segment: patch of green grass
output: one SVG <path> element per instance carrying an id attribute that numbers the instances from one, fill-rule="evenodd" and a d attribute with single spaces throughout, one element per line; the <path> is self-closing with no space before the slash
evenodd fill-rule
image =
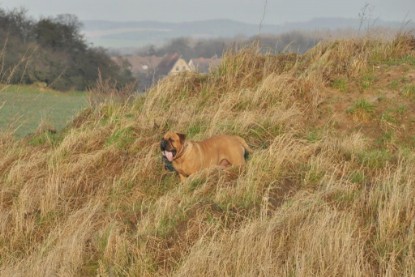
<path id="1" fill-rule="evenodd" d="M 349 176 L 349 180 L 353 183 L 359 184 L 363 184 L 365 181 L 365 177 L 364 172 L 358 171 L 353 171 Z"/>
<path id="2" fill-rule="evenodd" d="M 96 250 L 100 253 L 104 253 L 108 243 L 108 241 L 110 237 L 112 226 L 108 226 L 104 229 L 101 229 L 101 232 L 95 236 L 94 241 L 97 249 Z"/>
<path id="3" fill-rule="evenodd" d="M 415 56 L 411 55 L 407 55 L 403 57 L 402 56 L 401 60 L 403 63 L 413 66 L 415 66 Z"/>
<path id="4" fill-rule="evenodd" d="M 220 195 L 220 197 L 216 197 L 214 201 L 214 205 L 221 210 L 228 216 L 231 218 L 238 215 L 240 213 L 255 213 L 260 205 L 262 200 L 262 194 L 259 187 L 260 183 L 256 180 L 243 187 L 233 193 L 226 192 L 220 193 L 216 192 L 216 195 Z"/>
<path id="5" fill-rule="evenodd" d="M 348 84 L 346 79 L 337 79 L 333 81 L 331 85 L 333 88 L 337 89 L 342 92 L 347 92 L 348 90 Z"/>
<path id="6" fill-rule="evenodd" d="M 399 105 L 401 106 L 397 107 L 395 111 L 397 115 L 401 117 L 405 115 L 408 111 L 408 107 L 405 105 Z"/>
<path id="7" fill-rule="evenodd" d="M 372 169 L 378 169 L 383 167 L 389 162 L 392 160 L 392 156 L 387 150 L 383 149 L 373 149 L 375 150 L 371 150 L 363 152 L 358 155 L 359 162 L 363 165 L 368 167 Z"/>
<path id="8" fill-rule="evenodd" d="M 385 233 L 382 238 L 381 236 L 373 242 L 373 250 L 377 258 L 378 262 L 382 264 L 385 268 L 390 265 L 387 261 L 391 260 L 394 255 L 397 260 L 401 261 L 412 255 L 413 248 L 411 248 L 410 244 L 406 243 L 405 244 L 404 235 L 397 232 L 393 232 L 389 233 Z M 402 271 L 402 276 L 405 276 L 404 272 L 405 270 Z"/>
<path id="9" fill-rule="evenodd" d="M 49 123 L 58 131 L 64 128 L 78 112 L 87 107 L 87 100 L 85 94 L 81 92 L 58 92 L 50 90 L 43 90 L 34 86 L 13 86 L 3 87 L 0 91 L 0 131 L 9 129 L 14 130 L 17 137 L 23 137 L 30 133 L 34 133 L 43 119 L 47 118 Z"/>
<path id="10" fill-rule="evenodd" d="M 155 231 L 157 236 L 164 238 L 168 237 L 176 228 L 180 223 L 186 220 L 187 216 L 185 211 L 179 208 L 175 213 L 165 215 L 160 221 Z"/>
<path id="11" fill-rule="evenodd" d="M 250 137 L 252 141 L 256 144 L 258 148 L 265 149 L 269 147 L 270 143 L 272 143 L 273 139 L 278 136 L 282 134 L 284 130 L 284 127 L 278 124 L 276 124 L 271 120 L 267 120 L 262 122 L 260 123 L 262 124 L 254 124 L 249 127 L 247 131 L 247 134 L 244 134 L 243 137 Z"/>
<path id="12" fill-rule="evenodd" d="M 189 190 L 193 192 L 195 190 L 199 187 L 203 185 L 206 181 L 206 179 L 201 177 L 202 176 L 198 176 L 196 177 L 191 179 L 191 180 L 188 185 L 189 189 Z"/>
<path id="13" fill-rule="evenodd" d="M 133 181 L 129 180 L 117 180 L 116 182 L 116 186 L 112 187 L 112 188 L 110 191 L 110 195 L 111 199 L 116 200 L 121 198 L 122 197 L 129 195 L 136 184 Z"/>
<path id="14" fill-rule="evenodd" d="M 193 138 L 196 135 L 202 133 L 206 131 L 208 127 L 208 125 L 205 121 L 201 120 L 197 120 L 193 122 L 192 122 L 190 126 L 188 128 L 186 132 L 186 133 L 189 138 Z"/>
<path id="15" fill-rule="evenodd" d="M 393 132 L 389 131 L 383 133 L 376 139 L 376 143 L 379 147 L 383 147 L 387 144 L 392 141 L 394 135 Z"/>
<path id="16" fill-rule="evenodd" d="M 30 145 L 35 146 L 48 145 L 55 146 L 61 141 L 62 137 L 62 135 L 58 133 L 54 133 L 49 131 L 46 131 L 39 134 L 36 134 L 31 137 L 30 138 L 28 142 Z"/>
<path id="17" fill-rule="evenodd" d="M 315 129 L 313 130 L 312 130 L 307 134 L 306 139 L 310 142 L 316 142 L 322 139 L 322 135 L 320 130 Z"/>
<path id="18" fill-rule="evenodd" d="M 366 90 L 372 87 L 373 84 L 376 80 L 375 76 L 372 74 L 368 74 L 363 76 L 360 83 L 362 88 L 365 90 Z"/>
<path id="19" fill-rule="evenodd" d="M 145 102 L 145 98 L 146 99 L 144 94 L 139 94 L 134 100 L 132 107 L 133 110 L 137 111 L 141 111 L 143 108 Z"/>
<path id="20" fill-rule="evenodd" d="M 135 140 L 135 136 L 134 129 L 131 127 L 126 127 L 128 128 L 119 129 L 115 131 L 107 138 L 106 143 L 107 146 L 111 145 L 115 145 L 117 148 L 126 150 L 130 144 Z"/>
<path id="21" fill-rule="evenodd" d="M 91 259 L 85 264 L 84 264 L 80 270 L 82 276 L 92 276 L 97 274 L 100 264 L 98 260 L 95 260 Z"/>
<path id="22" fill-rule="evenodd" d="M 116 104 L 112 103 L 108 103 L 100 107 L 99 112 L 99 113 L 101 117 L 100 123 L 103 125 L 106 125 L 110 123 L 116 123 L 120 121 L 121 119 L 120 115 L 118 112 Z"/>
<path id="23" fill-rule="evenodd" d="M 382 113 L 381 117 L 381 121 L 384 121 L 392 124 L 396 124 L 397 122 L 397 120 L 393 113 L 394 112 L 388 111 L 386 111 Z"/>
<path id="24" fill-rule="evenodd" d="M 51 211 L 46 214 L 42 216 L 40 214 L 37 214 L 36 219 L 38 224 L 44 226 L 46 226 L 54 224 L 54 222 L 58 221 L 59 218 L 63 216 L 61 212 L 57 211 Z"/>
<path id="25" fill-rule="evenodd" d="M 398 80 L 394 80 L 389 84 L 389 88 L 393 90 L 398 90 L 400 84 Z"/>
<path id="26" fill-rule="evenodd" d="M 402 104 L 396 107 L 390 108 L 383 112 L 381 116 L 381 122 L 386 122 L 392 124 L 399 124 L 399 123 L 404 117 L 408 110 L 408 106 Z"/>
<path id="27" fill-rule="evenodd" d="M 370 103 L 366 100 L 364 99 L 360 99 L 362 100 L 357 100 L 353 105 L 353 106 L 348 109 L 347 108 L 347 113 L 354 114 L 360 112 L 366 113 L 367 114 L 371 114 L 374 112 L 375 106 L 375 105 Z"/>
<path id="28" fill-rule="evenodd" d="M 306 186 L 309 187 L 316 187 L 321 181 L 325 175 L 325 173 L 321 168 L 315 167 L 311 167 L 309 171 L 306 174 L 304 180 Z"/>
<path id="29" fill-rule="evenodd" d="M 401 116 L 405 114 L 406 113 L 408 109 L 406 105 L 401 105 L 396 109 L 396 113 L 397 113 Z"/>
<path id="30" fill-rule="evenodd" d="M 400 83 L 399 80 L 392 80 L 394 81 L 390 82 L 388 87 L 393 90 L 398 90 L 399 88 Z"/>
<path id="31" fill-rule="evenodd" d="M 413 84 L 408 85 L 404 86 L 402 93 L 405 96 L 409 98 L 415 98 L 415 85 Z"/>
<path id="32" fill-rule="evenodd" d="M 386 64 L 391 66 L 396 65 L 409 64 L 407 65 L 415 66 L 415 57 L 412 55 L 407 55 L 399 58 L 391 59 L 385 61 Z"/>

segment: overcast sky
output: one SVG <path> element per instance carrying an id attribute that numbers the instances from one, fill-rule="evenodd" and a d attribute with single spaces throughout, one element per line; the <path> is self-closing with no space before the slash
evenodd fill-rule
<path id="1" fill-rule="evenodd" d="M 67 13 L 76 15 L 81 20 L 99 19 L 103 20 L 126 21 L 157 20 L 156 21 L 174 22 L 213 19 L 229 19 L 252 23 L 260 23 L 265 10 L 264 24 L 279 24 L 287 22 L 304 21 L 318 17 L 336 17 L 357 18 L 365 4 L 369 4 L 368 14 L 371 19 L 378 19 L 398 21 L 415 20 L 415 0 L 288 0 L 155 0 L 0 0 L 0 8 L 7 10 L 23 7 L 27 10 L 28 14 L 35 19 Z"/>

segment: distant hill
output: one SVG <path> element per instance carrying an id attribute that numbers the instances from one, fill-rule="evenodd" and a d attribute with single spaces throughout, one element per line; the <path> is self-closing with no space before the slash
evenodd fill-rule
<path id="1" fill-rule="evenodd" d="M 360 25 L 360 19 L 334 18 L 318 18 L 308 21 L 287 23 L 280 25 L 264 25 L 260 28 L 259 24 L 252 24 L 223 19 L 213 20 L 175 23 L 152 21 L 128 21 L 124 22 L 104 21 L 83 21 L 83 32 L 86 38 L 95 45 L 110 48 L 135 48 L 150 44 L 160 45 L 170 39 L 180 37 L 210 38 L 221 37 L 250 36 L 261 34 L 279 34 L 296 30 L 331 30 L 349 28 L 358 30 Z M 407 28 L 415 28 L 414 22 L 405 25 L 403 22 L 393 22 L 378 20 L 370 21 L 370 26 L 394 28 L 400 28 L 404 26 Z M 367 28 L 367 22 L 363 27 Z"/>

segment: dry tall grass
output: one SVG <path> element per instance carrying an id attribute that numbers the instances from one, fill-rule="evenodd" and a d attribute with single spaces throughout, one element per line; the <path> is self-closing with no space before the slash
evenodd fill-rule
<path id="1" fill-rule="evenodd" d="M 9 276 L 332 276 L 415 276 L 415 116 L 415 94 L 413 83 L 415 76 L 415 39 L 410 36 L 399 36 L 392 42 L 347 40 L 321 44 L 303 56 L 289 55 L 274 56 L 260 54 L 253 49 L 227 54 L 219 68 L 207 75 L 186 74 L 164 79 L 146 95 L 137 97 L 132 103 L 110 102 L 86 110 L 62 133 L 39 133 L 22 140 L 14 140 L 11 134 L 0 133 L 0 275 Z M 245 168 L 223 171 L 212 169 L 197 174 L 182 184 L 174 173 L 163 171 L 158 140 L 169 129 L 185 132 L 192 139 L 201 139 L 217 133 L 237 134 L 245 138 L 255 150 Z M 354 104 L 362 98 L 369 106 Z M 358 112 L 369 114 L 365 118 L 354 115 Z"/>

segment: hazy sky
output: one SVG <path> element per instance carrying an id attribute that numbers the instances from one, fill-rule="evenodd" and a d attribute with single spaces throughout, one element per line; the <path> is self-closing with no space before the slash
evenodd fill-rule
<path id="1" fill-rule="evenodd" d="M 415 0 L 294 0 L 161 0 L 0 0 L 0 8 L 7 10 L 23 7 L 27 10 L 29 15 L 36 19 L 40 17 L 54 16 L 58 14 L 68 13 L 76 15 L 80 20 L 97 19 L 123 21 L 131 21 L 152 20 L 174 22 L 213 19 L 230 19 L 253 23 L 260 23 L 264 9 L 266 3 L 264 24 L 278 24 L 286 22 L 303 21 L 318 17 L 336 17 L 357 18 L 365 4 L 369 4 L 368 14 L 371 19 L 379 19 L 401 21 L 410 20 L 415 22 Z"/>

